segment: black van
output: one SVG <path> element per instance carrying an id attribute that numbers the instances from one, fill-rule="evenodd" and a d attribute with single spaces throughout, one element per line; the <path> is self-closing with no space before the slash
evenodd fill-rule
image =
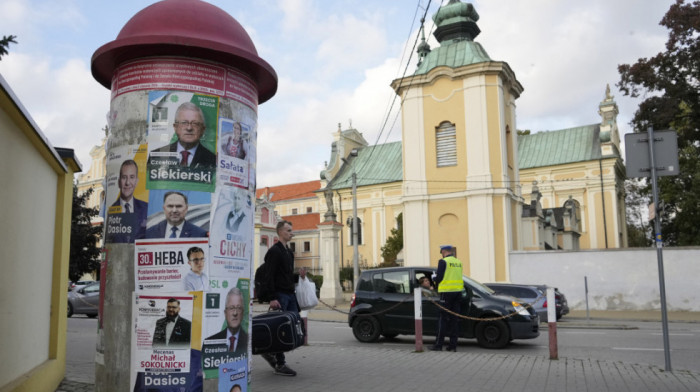
<path id="1" fill-rule="evenodd" d="M 418 280 L 424 276 L 432 279 L 437 269 L 429 267 L 393 267 L 366 270 L 361 273 L 351 305 L 348 322 L 356 339 L 362 342 L 376 342 L 380 335 L 391 338 L 401 334 L 415 335 L 414 289 L 418 287 Z M 460 337 L 477 339 L 479 345 L 486 348 L 504 348 L 512 339 L 531 339 L 539 336 L 539 317 L 531 308 L 522 306 L 513 297 L 496 295 L 494 291 L 469 277 L 463 277 L 465 288 L 462 298 L 461 314 L 470 318 L 460 320 Z M 439 316 L 439 298 L 437 293 L 423 290 L 422 303 L 422 313 L 423 335 L 436 336 Z"/>

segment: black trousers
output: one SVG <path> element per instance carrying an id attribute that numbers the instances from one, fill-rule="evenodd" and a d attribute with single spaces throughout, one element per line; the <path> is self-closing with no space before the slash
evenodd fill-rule
<path id="1" fill-rule="evenodd" d="M 441 309 L 435 345 L 437 347 L 442 347 L 444 342 L 444 337 L 449 337 L 449 344 L 448 348 L 456 348 L 458 340 L 459 328 L 459 317 Z M 461 292 L 445 292 L 441 294 L 441 299 L 445 308 L 455 313 L 459 314 L 461 309 Z"/>

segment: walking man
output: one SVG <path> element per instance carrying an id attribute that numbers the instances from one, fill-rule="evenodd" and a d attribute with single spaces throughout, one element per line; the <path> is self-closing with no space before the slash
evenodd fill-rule
<path id="1" fill-rule="evenodd" d="M 437 276 L 435 280 L 444 307 L 452 312 L 459 314 L 461 309 L 460 303 L 462 291 L 464 290 L 464 283 L 462 277 L 462 262 L 454 256 L 453 246 L 449 245 L 444 245 L 440 247 L 440 252 L 442 256 L 438 263 Z M 458 316 L 441 309 L 435 344 L 430 349 L 433 351 L 442 351 L 445 336 L 449 336 L 449 344 L 446 351 L 456 351 L 458 339 Z"/>
<path id="2" fill-rule="evenodd" d="M 276 228 L 279 239 L 268 251 L 264 257 L 265 263 L 270 263 L 268 268 L 274 282 L 274 290 L 273 299 L 270 300 L 270 308 L 286 311 L 299 312 L 299 308 L 295 294 L 295 284 L 301 276 L 303 279 L 306 275 L 306 271 L 303 267 L 298 274 L 294 274 L 294 255 L 287 246 L 288 242 L 293 238 L 292 225 L 289 221 L 283 221 L 278 222 Z M 296 376 L 297 373 L 286 365 L 285 357 L 284 353 L 267 354 L 260 354 L 273 368 L 275 374 L 287 376 Z"/>

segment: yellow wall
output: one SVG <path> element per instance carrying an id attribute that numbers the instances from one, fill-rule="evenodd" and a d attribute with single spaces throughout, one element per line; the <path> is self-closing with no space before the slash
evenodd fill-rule
<path id="1" fill-rule="evenodd" d="M 464 96 L 461 92 L 461 84 L 456 83 L 446 76 L 437 80 L 431 85 L 423 86 L 424 97 L 423 101 L 424 120 L 425 158 L 426 178 L 431 179 L 428 183 L 428 194 L 447 193 L 465 189 L 465 185 L 463 181 L 466 177 L 467 172 L 465 131 L 464 112 Z M 457 165 L 437 168 L 436 145 L 436 128 L 444 121 L 448 121 L 456 127 Z M 422 157 L 414 157 L 415 160 Z"/>
<path id="2" fill-rule="evenodd" d="M 0 230 L 0 242 L 4 257 L 3 272 L 0 277 L 0 347 L 3 364 L 0 368 L 0 391 L 54 391 L 64 376 L 67 320 L 66 314 L 73 172 L 79 168 L 74 162 L 64 165 L 53 149 L 23 113 L 16 109 L 14 98 L 1 90 L 0 95 L 0 134 L 4 141 L 0 146 L 1 167 L 14 169 L 0 171 L 0 181 L 8 186 L 0 187 L 0 199 L 8 208 L 3 208 Z M 38 240 L 42 246 L 33 246 Z"/>
<path id="3" fill-rule="evenodd" d="M 402 212 L 401 199 L 401 183 L 397 182 L 357 188 L 357 204 L 358 216 L 361 220 L 362 241 L 358 245 L 358 258 L 360 265 L 365 263 L 369 266 L 376 266 L 382 263 L 381 248 L 385 243 L 395 225 L 395 217 Z M 347 224 L 347 218 L 353 215 L 351 189 L 344 189 L 340 191 L 342 202 L 334 206 L 338 208 L 342 207 L 342 211 L 336 211 L 338 221 L 343 225 L 342 232 L 341 252 L 342 256 L 342 265 L 346 267 L 352 266 L 354 250 L 350 244 L 351 230 Z"/>
<path id="4" fill-rule="evenodd" d="M 533 181 L 537 181 L 537 185 L 542 195 L 541 203 L 543 208 L 562 207 L 565 201 L 571 196 L 580 203 L 580 219 L 579 228 L 581 235 L 579 241 L 580 249 L 605 249 L 605 233 L 604 224 L 607 228 L 608 242 L 608 248 L 626 247 L 626 235 L 621 239 L 618 233 L 625 230 L 624 214 L 619 213 L 620 208 L 624 209 L 624 204 L 620 202 L 616 191 L 622 187 L 623 178 L 616 171 L 616 166 L 621 164 L 617 158 L 608 158 L 603 160 L 603 186 L 605 193 L 605 222 L 604 222 L 601 193 L 600 164 L 598 160 L 554 166 L 524 169 L 520 170 L 520 182 L 523 186 L 522 193 L 526 203 L 530 203 L 530 195 Z"/>
<path id="5" fill-rule="evenodd" d="M 428 204 L 430 227 L 429 252 L 431 259 L 425 261 L 424 265 L 437 266 L 437 262 L 441 257 L 439 251 L 441 245 L 453 245 L 456 249 L 456 256 L 462 261 L 465 274 L 469 275 L 471 267 L 469 255 L 469 232 L 467 202 L 463 199 L 453 199 L 449 200 L 435 200 Z M 411 229 L 407 226 L 405 230 Z"/>

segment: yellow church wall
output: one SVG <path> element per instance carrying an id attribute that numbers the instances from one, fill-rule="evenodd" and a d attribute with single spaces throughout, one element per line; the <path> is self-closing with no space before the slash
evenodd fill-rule
<path id="1" fill-rule="evenodd" d="M 357 191 L 357 207 L 362 237 L 358 247 L 358 257 L 360 265 L 376 266 L 383 262 L 381 255 L 381 248 L 385 243 L 395 225 L 395 216 L 402 212 L 401 197 L 401 182 L 382 184 L 360 187 Z M 344 266 L 352 266 L 354 252 L 354 248 L 351 244 L 351 238 L 352 234 L 351 227 L 346 224 L 348 217 L 353 216 L 351 189 L 344 189 L 340 191 L 341 201 L 342 211 L 337 211 L 337 220 L 343 224 L 341 249 L 342 249 L 342 262 Z"/>
<path id="2" fill-rule="evenodd" d="M 600 192 L 601 182 L 600 162 L 596 160 L 545 167 L 522 169 L 520 173 L 520 182 L 525 203 L 529 203 L 533 180 L 537 182 L 537 186 L 542 194 L 541 203 L 543 208 L 561 207 L 571 196 L 580 203 L 580 219 L 579 226 L 580 232 L 579 245 L 580 249 L 598 249 L 605 248 L 605 230 L 607 226 L 608 247 L 621 247 L 627 244 L 619 239 L 624 236 L 624 214 L 620 214 L 618 210 L 622 204 L 618 202 L 615 189 L 621 185 L 622 178 L 616 177 L 616 166 L 619 160 L 613 157 L 602 160 L 603 186 L 606 194 L 605 201 L 605 219 L 603 219 L 603 210 Z"/>
<path id="3" fill-rule="evenodd" d="M 456 257 L 462 261 L 464 274 L 470 275 L 469 245 L 469 234 L 467 204 L 464 198 L 452 199 L 434 200 L 428 205 L 430 228 L 429 245 L 428 243 L 430 259 L 425 261 L 425 265 L 436 266 L 440 258 L 439 251 L 439 246 L 448 244 L 456 247 Z M 406 231 L 411 227 L 405 227 Z"/>
<path id="4" fill-rule="evenodd" d="M 425 170 L 426 178 L 435 179 L 427 184 L 428 194 L 448 193 L 463 190 L 466 185 L 462 182 L 453 182 L 463 180 L 466 176 L 467 172 L 466 162 L 463 158 L 466 154 L 465 144 L 464 99 L 460 89 L 456 89 L 457 84 L 447 77 L 440 77 L 431 84 L 423 87 L 424 97 L 423 101 L 425 150 Z M 457 165 L 437 168 L 436 143 L 435 129 L 444 121 L 448 121 L 456 127 Z"/>

